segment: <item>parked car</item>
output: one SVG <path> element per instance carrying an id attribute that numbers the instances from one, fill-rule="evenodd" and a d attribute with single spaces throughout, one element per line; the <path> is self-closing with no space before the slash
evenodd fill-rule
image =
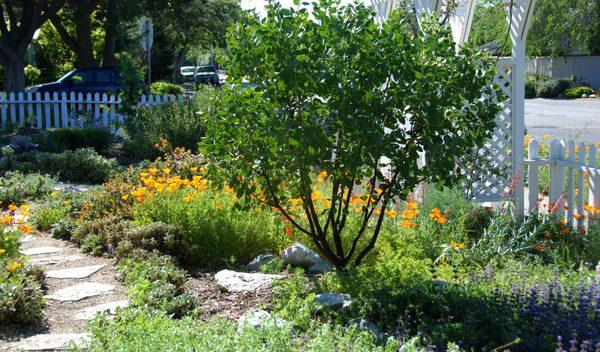
<path id="1" fill-rule="evenodd" d="M 194 77 L 194 82 L 197 84 L 209 84 L 218 85 L 220 84 L 219 75 L 219 70 L 218 65 L 211 65 L 197 66 Z"/>
<path id="2" fill-rule="evenodd" d="M 194 78 L 197 67 L 195 66 L 184 66 L 180 68 L 180 72 L 183 78 L 183 82 L 186 83 L 194 83 Z"/>
<path id="3" fill-rule="evenodd" d="M 123 79 L 116 67 L 95 67 L 89 68 L 73 70 L 55 82 L 36 85 L 27 89 L 26 92 L 37 93 L 61 93 L 65 92 L 86 93 L 105 93 L 118 92 L 124 89 Z"/>

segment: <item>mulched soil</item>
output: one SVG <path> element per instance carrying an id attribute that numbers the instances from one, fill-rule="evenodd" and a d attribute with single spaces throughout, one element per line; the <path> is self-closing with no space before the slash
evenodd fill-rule
<path id="1" fill-rule="evenodd" d="M 229 293 L 221 291 L 214 277 L 215 272 L 205 272 L 199 271 L 194 273 L 186 285 L 186 291 L 197 300 L 202 312 L 201 317 L 203 321 L 208 321 L 212 318 L 217 315 L 221 316 L 231 321 L 235 321 L 247 310 L 251 308 L 258 308 L 270 310 L 273 293 L 273 289 L 266 289 L 253 292 Z"/>

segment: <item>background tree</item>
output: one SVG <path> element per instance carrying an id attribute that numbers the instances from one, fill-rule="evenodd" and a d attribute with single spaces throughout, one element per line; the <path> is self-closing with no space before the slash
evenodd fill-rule
<path id="1" fill-rule="evenodd" d="M 80 68 L 100 65 L 105 66 L 113 66 L 114 64 L 118 41 L 126 41 L 127 26 L 137 19 L 143 8 L 143 2 L 135 2 L 119 0 L 69 0 L 63 10 L 51 17 L 51 22 L 61 39 L 75 54 L 75 66 Z"/>
<path id="2" fill-rule="evenodd" d="M 5 69 L 5 87 L 7 91 L 19 91 L 24 89 L 25 83 L 25 75 L 24 71 L 25 63 L 25 55 L 28 47 L 32 41 L 35 33 L 48 19 L 59 11 L 64 4 L 64 0 L 16 0 L 18 1 L 5 0 L 0 5 L 0 9 L 3 19 L 0 23 L 0 61 L 3 65 Z"/>
<path id="3" fill-rule="evenodd" d="M 224 88 L 222 112 L 207 122 L 207 135 L 201 144 L 215 167 L 212 171 L 221 176 L 242 196 L 257 200 L 271 207 L 285 218 L 296 231 L 306 236 L 335 266 L 358 265 L 375 245 L 385 217 L 393 200 L 406 199 L 418 183 L 423 181 L 451 185 L 458 181 L 454 173 L 456 158 L 468 150 L 480 147 L 491 134 L 499 104 L 491 85 L 494 74 L 494 62 L 468 44 L 457 54 L 448 26 L 426 24 L 423 31 L 413 32 L 402 13 L 396 12 L 381 28 L 375 24 L 372 10 L 362 5 L 339 6 L 339 2 L 323 0 L 314 4 L 311 14 L 307 9 L 284 9 L 278 4 L 268 5 L 266 18 L 262 20 L 250 15 L 236 25 L 227 42 L 231 60 L 225 65 L 236 87 Z M 349 210 L 356 197 L 361 197 L 366 201 L 359 216 Z M 328 181 L 325 189 L 314 186 L 317 171 Z M 420 168 L 417 164 L 420 152 L 425 154 L 427 165 Z M 242 89 L 242 78 L 256 84 L 255 88 Z M 357 192 L 358 184 L 363 184 L 364 193 Z M 381 161 L 384 155 L 391 161 L 384 165 Z"/>
<path id="4" fill-rule="evenodd" d="M 600 55 L 600 4 L 600 0 L 538 0 L 536 6 L 527 43 L 527 54 L 533 56 L 552 55 L 583 54 Z M 501 45 L 506 42 L 508 26 L 506 19 L 506 6 L 502 0 L 486 0 L 479 3 L 476 9 L 471 36 L 471 40 L 479 45 L 495 42 Z M 504 45 L 502 53 L 506 54 L 510 53 L 510 40 L 507 45 Z"/>
<path id="5" fill-rule="evenodd" d="M 180 78 L 179 69 L 184 63 L 188 54 L 191 50 L 209 50 L 213 48 L 221 48 L 225 46 L 225 37 L 228 26 L 239 18 L 241 9 L 238 0 L 149 0 L 147 8 L 148 16 L 152 18 L 154 23 L 156 46 L 156 66 L 171 68 L 172 81 L 178 82 Z M 166 72 L 162 73 L 158 76 L 164 76 Z"/>

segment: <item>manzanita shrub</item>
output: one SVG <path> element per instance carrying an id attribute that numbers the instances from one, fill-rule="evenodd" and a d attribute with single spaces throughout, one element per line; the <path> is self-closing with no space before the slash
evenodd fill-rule
<path id="1" fill-rule="evenodd" d="M 209 120 L 203 148 L 211 159 L 214 173 L 222 175 L 238 195 L 256 199 L 277 211 L 298 231 L 308 236 L 325 256 L 339 268 L 351 263 L 358 265 L 375 245 L 388 209 L 395 199 L 406 199 L 420 181 L 451 185 L 457 181 L 456 160 L 467 151 L 481 147 L 495 125 L 494 117 L 499 110 L 499 99 L 491 82 L 495 72 L 492 59 L 467 44 L 457 51 L 448 27 L 435 21 L 416 32 L 401 11 L 395 12 L 384 25 L 376 25 L 373 10 L 358 4 L 342 6 L 338 1 L 324 0 L 287 10 L 276 3 L 268 4 L 266 17 L 262 19 L 250 13 L 232 29 L 228 37 L 230 57 L 227 67 L 232 86 L 224 89 L 220 114 Z M 317 210 L 314 197 L 315 177 L 318 172 L 329 183 L 326 210 Z M 348 237 L 349 206 L 356 195 L 365 199 L 359 224 Z M 295 216 L 289 211 L 292 199 L 302 199 L 302 216 Z M 426 159 L 426 165 L 420 168 L 417 162 L 421 156 Z"/>

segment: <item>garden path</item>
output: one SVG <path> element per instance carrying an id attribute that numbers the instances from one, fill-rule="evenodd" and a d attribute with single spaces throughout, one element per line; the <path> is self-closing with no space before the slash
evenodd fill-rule
<path id="1" fill-rule="evenodd" d="M 42 268 L 46 276 L 46 289 L 44 319 L 37 327 L 28 327 L 26 331 L 14 331 L 11 336 L 7 336 L 12 342 L 0 342 L 0 350 L 49 351 L 68 349 L 70 342 L 81 343 L 89 339 L 87 323 L 96 313 L 104 311 L 114 312 L 116 308 L 127 305 L 124 293 L 125 289 L 117 279 L 114 259 L 103 257 L 96 257 L 81 253 L 79 248 L 68 242 L 52 238 L 47 234 L 29 235 L 22 238 L 22 252 L 29 257 L 29 262 Z"/>

